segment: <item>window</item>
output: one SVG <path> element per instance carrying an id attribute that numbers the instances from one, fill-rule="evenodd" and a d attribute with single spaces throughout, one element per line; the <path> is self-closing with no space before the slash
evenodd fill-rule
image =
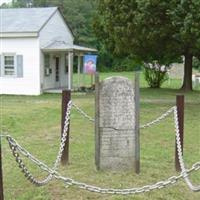
<path id="1" fill-rule="evenodd" d="M 49 54 L 45 54 L 44 57 L 44 62 L 45 68 L 50 68 L 50 55 Z"/>
<path id="2" fill-rule="evenodd" d="M 23 55 L 17 55 L 14 53 L 2 53 L 2 55 L 0 55 L 0 77 L 23 78 L 24 74 L 23 71 Z"/>
<path id="3" fill-rule="evenodd" d="M 68 71 L 68 55 L 65 55 L 65 72 L 67 75 Z"/>
<path id="4" fill-rule="evenodd" d="M 50 63 L 50 55 L 48 54 L 44 54 L 44 64 L 45 72 L 45 76 L 49 76 L 51 74 Z"/>
<path id="5" fill-rule="evenodd" d="M 59 82 L 59 78 L 60 80 L 59 75 L 59 60 L 60 62 L 59 57 L 56 57 L 56 72 L 55 70 L 56 75 L 55 80 L 56 78 L 56 82 Z"/>
<path id="6" fill-rule="evenodd" d="M 16 74 L 15 60 L 15 56 L 13 55 L 4 55 L 3 58 L 3 63 L 4 69 L 3 67 L 4 75 L 5 76 L 15 76 Z"/>

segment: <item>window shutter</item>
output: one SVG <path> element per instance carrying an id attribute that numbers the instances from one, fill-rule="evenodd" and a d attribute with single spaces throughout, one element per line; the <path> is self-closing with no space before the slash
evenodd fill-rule
<path id="1" fill-rule="evenodd" d="M 0 78 L 1 76 L 2 71 L 1 73 L 2 70 L 1 61 L 1 54 L 0 57 Z"/>
<path id="2" fill-rule="evenodd" d="M 17 77 L 23 77 L 23 56 L 21 55 L 17 55 Z"/>

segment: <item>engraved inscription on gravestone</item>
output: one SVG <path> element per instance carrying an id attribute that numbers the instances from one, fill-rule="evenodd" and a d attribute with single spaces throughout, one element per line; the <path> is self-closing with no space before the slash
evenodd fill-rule
<path id="1" fill-rule="evenodd" d="M 97 101 L 96 106 L 96 144 L 96 164 L 98 169 L 109 170 L 115 170 L 134 169 L 136 156 L 135 155 L 135 144 L 136 140 L 135 135 L 135 107 L 136 109 L 135 100 L 135 95 L 133 83 L 129 79 L 122 77 L 111 77 L 99 83 L 97 93 L 98 97 L 96 97 Z"/>

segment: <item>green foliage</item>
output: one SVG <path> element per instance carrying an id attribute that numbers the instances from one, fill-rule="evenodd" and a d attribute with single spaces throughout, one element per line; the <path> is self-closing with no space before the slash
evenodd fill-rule
<path id="1" fill-rule="evenodd" d="M 17 8 L 23 7 L 27 7 L 27 3 L 32 2 L 29 0 L 17 0 L 15 1 L 16 0 L 12 1 L 12 5 L 10 6 Z"/>
<path id="2" fill-rule="evenodd" d="M 98 16 L 95 23 L 95 28 L 98 38 L 102 40 L 107 47 L 117 55 L 134 55 L 138 57 L 146 63 L 153 63 L 156 59 L 160 65 L 168 65 L 183 55 L 185 56 L 185 68 L 187 68 L 188 72 L 184 78 L 184 86 L 191 90 L 191 73 L 192 69 L 191 60 L 193 56 L 199 56 L 200 52 L 200 0 L 167 0 L 118 0 L 99 0 L 98 11 L 99 9 Z"/>
<path id="3" fill-rule="evenodd" d="M 55 6 L 59 7 L 63 15 L 63 16 L 73 31 L 73 32 L 75 36 L 75 42 L 79 43 L 80 44 L 87 44 L 87 45 L 95 47 L 96 45 L 96 38 L 93 32 L 92 24 L 94 13 L 95 15 L 96 9 L 96 1 L 90 0 L 17 0 L 13 1 L 12 7 L 28 7 L 28 3 L 32 2 L 32 7 L 46 7 Z"/>
<path id="4" fill-rule="evenodd" d="M 34 8 L 35 7 L 45 7 L 50 6 L 54 1 L 57 5 L 58 1 L 54 0 L 56 1 L 46 0 L 32 0 Z"/>
<path id="5" fill-rule="evenodd" d="M 56 6 L 60 8 L 64 17 L 68 24 L 71 28 L 74 34 L 75 38 L 75 43 L 82 45 L 93 47 L 97 48 L 99 50 L 98 55 L 99 53 L 98 62 L 98 69 L 101 71 L 115 71 L 119 69 L 124 71 L 129 70 L 133 70 L 134 66 L 131 65 L 127 66 L 127 59 L 122 56 L 115 56 L 112 51 L 108 51 L 104 44 L 98 41 L 94 31 L 94 25 L 96 21 L 97 5 L 97 1 L 95 0 L 32 0 L 32 7 L 43 7 Z M 17 0 L 13 3 L 13 7 L 27 7 L 27 0 Z M 130 62 L 135 62 L 134 60 Z"/>
<path id="6" fill-rule="evenodd" d="M 101 47 L 100 50 L 99 54 L 100 54 L 98 61 L 98 70 L 101 72 L 112 72 L 110 71 L 116 72 L 129 71 L 133 71 L 140 70 L 143 65 L 141 61 L 135 58 L 129 56 L 125 57 L 121 57 L 112 55 L 112 53 L 110 53 L 105 49 L 105 45 L 104 47 Z"/>
<path id="7" fill-rule="evenodd" d="M 56 6 L 59 7 L 65 19 L 71 28 L 74 34 L 76 43 L 83 44 L 95 47 L 96 41 L 96 39 L 93 32 L 92 25 L 92 21 L 95 11 L 96 13 L 95 5 L 95 1 L 91 0 L 39 0 L 33 0 L 33 6 L 38 7 Z"/>
<path id="8" fill-rule="evenodd" d="M 143 65 L 142 63 L 135 58 L 127 57 L 123 59 L 122 58 L 120 59 L 115 58 L 114 62 L 113 63 L 113 71 L 119 72 L 126 71 L 134 71 L 141 70 L 141 69 Z"/>
<path id="9" fill-rule="evenodd" d="M 197 69 L 200 73 L 200 60 L 198 58 L 194 57 L 193 60 L 193 68 Z"/>

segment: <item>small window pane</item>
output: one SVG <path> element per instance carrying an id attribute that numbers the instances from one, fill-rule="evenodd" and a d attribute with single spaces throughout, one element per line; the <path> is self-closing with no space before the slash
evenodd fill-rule
<path id="1" fill-rule="evenodd" d="M 5 61 L 5 65 L 14 65 L 14 56 L 6 56 L 4 57 Z"/>
<path id="2" fill-rule="evenodd" d="M 68 58 L 65 54 L 65 73 L 68 73 Z"/>
<path id="3" fill-rule="evenodd" d="M 50 76 L 51 72 L 50 67 L 50 55 L 48 54 L 44 54 L 44 62 L 45 76 Z"/>
<path id="4" fill-rule="evenodd" d="M 50 55 L 49 54 L 45 54 L 44 57 L 44 62 L 45 68 L 49 68 L 50 66 Z"/>
<path id="5" fill-rule="evenodd" d="M 14 68 L 12 64 L 12 66 L 8 65 L 6 65 L 5 68 L 8 69 L 13 69 Z"/>
<path id="6" fill-rule="evenodd" d="M 14 56 L 4 56 L 4 74 L 10 76 L 15 75 L 15 71 L 14 60 Z"/>
<path id="7" fill-rule="evenodd" d="M 15 75 L 14 71 L 11 71 L 5 70 L 5 75 L 9 75 L 10 76 Z"/>

